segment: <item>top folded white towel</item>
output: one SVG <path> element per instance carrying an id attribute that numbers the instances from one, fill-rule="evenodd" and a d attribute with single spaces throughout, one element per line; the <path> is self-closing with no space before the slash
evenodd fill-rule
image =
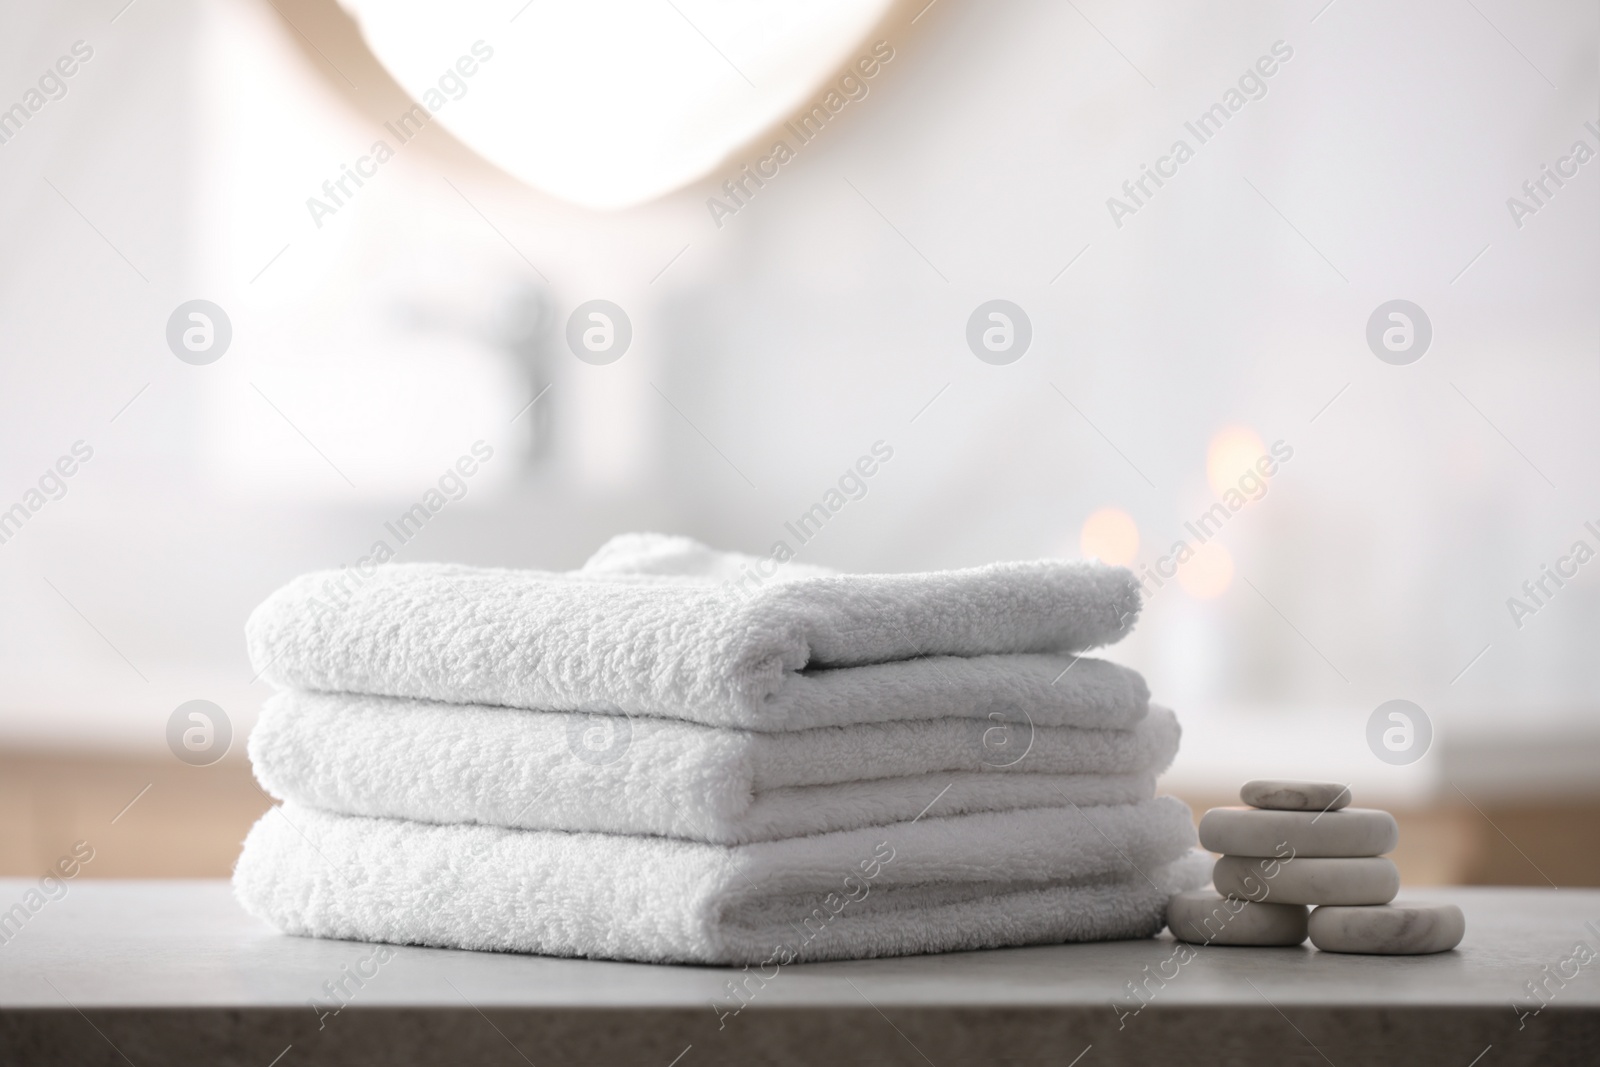
<path id="1" fill-rule="evenodd" d="M 899 719 L 986 715 L 1008 701 L 1026 707 L 1036 723 L 1125 727 L 1142 716 L 1149 694 L 1136 674 L 1108 663 L 1078 660 L 1075 653 L 1118 640 L 1132 628 L 1141 596 L 1132 572 L 1087 562 L 1000 563 L 964 570 L 910 574 L 840 575 L 804 571 L 731 583 L 763 560 L 712 551 L 685 539 L 629 534 L 603 548 L 584 571 L 562 573 L 487 569 L 435 564 L 395 564 L 301 576 L 273 594 L 251 615 L 246 631 L 252 662 L 263 677 L 279 686 L 530 708 L 655 715 L 758 730 L 793 729 Z M 1082 713 L 1086 703 L 1104 709 L 1103 723 Z"/>

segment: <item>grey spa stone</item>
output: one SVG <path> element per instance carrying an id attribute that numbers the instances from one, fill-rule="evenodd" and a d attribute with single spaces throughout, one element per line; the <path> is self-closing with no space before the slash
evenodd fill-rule
<path id="1" fill-rule="evenodd" d="M 1246 782 L 1239 792 L 1242 802 L 1254 808 L 1291 811 L 1331 811 L 1343 808 L 1351 803 L 1351 793 L 1347 786 L 1339 783 L 1272 779 L 1257 779 Z"/>
<path id="2" fill-rule="evenodd" d="M 1269 810 L 1239 807 L 1209 809 L 1199 823 L 1199 840 L 1202 847 L 1213 852 L 1246 857 L 1368 857 L 1381 855 L 1394 849 L 1398 841 L 1398 825 L 1390 813 L 1376 809 L 1354 808 L 1328 812 Z"/>
<path id="3" fill-rule="evenodd" d="M 1391 860 L 1381 857 L 1357 858 L 1255 858 L 1223 855 L 1213 867 L 1213 882 L 1217 891 L 1223 895 L 1259 902 L 1312 905 L 1367 905 L 1386 904 L 1397 895 L 1400 884 L 1399 872 Z"/>
<path id="4" fill-rule="evenodd" d="M 1452 904 L 1400 903 L 1376 906 L 1325 906 L 1316 908 L 1309 918 L 1309 935 L 1316 948 L 1331 952 L 1388 955 L 1419 955 L 1448 951 L 1458 946 L 1464 936 L 1465 924 L 1462 909 Z"/>
<path id="5" fill-rule="evenodd" d="M 1177 940 L 1194 944 L 1210 944 L 1234 946 L 1294 946 L 1303 943 L 1307 936 L 1308 911 L 1305 906 L 1228 899 L 1211 890 L 1202 889 L 1176 894 L 1169 899 L 1166 916 L 1167 926 Z"/>

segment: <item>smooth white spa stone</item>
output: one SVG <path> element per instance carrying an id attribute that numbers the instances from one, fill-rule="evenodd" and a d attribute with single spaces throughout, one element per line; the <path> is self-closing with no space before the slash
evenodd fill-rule
<path id="1" fill-rule="evenodd" d="M 1211 890 L 1201 889 L 1176 894 L 1169 899 L 1166 916 L 1167 925 L 1176 939 L 1188 943 L 1239 946 L 1294 946 L 1303 943 L 1307 936 L 1308 911 L 1304 906 L 1227 899 Z"/>
<path id="2" fill-rule="evenodd" d="M 1454 904 L 1401 903 L 1375 906 L 1325 906 L 1316 908 L 1310 915 L 1308 930 L 1312 943 L 1321 950 L 1332 952 L 1389 955 L 1419 955 L 1447 951 L 1456 947 L 1464 937 L 1465 923 L 1462 910 Z"/>
<path id="3" fill-rule="evenodd" d="M 1385 905 L 1397 895 L 1400 884 L 1399 872 L 1391 860 L 1381 857 L 1355 858 L 1311 858 L 1267 859 L 1223 855 L 1213 867 L 1213 884 L 1222 895 L 1260 902 L 1312 905 Z"/>
<path id="4" fill-rule="evenodd" d="M 1351 803 L 1351 794 L 1348 786 L 1339 783 L 1272 779 L 1257 779 L 1246 782 L 1239 791 L 1242 802 L 1254 808 L 1296 811 L 1331 811 L 1343 808 Z"/>
<path id="5" fill-rule="evenodd" d="M 1291 853 L 1298 857 L 1368 857 L 1381 855 L 1394 849 L 1398 841 L 1398 825 L 1390 813 L 1376 809 L 1350 808 L 1338 811 L 1293 811 L 1230 807 L 1207 810 L 1199 825 L 1200 846 L 1212 852 L 1249 857 L 1280 857 Z"/>

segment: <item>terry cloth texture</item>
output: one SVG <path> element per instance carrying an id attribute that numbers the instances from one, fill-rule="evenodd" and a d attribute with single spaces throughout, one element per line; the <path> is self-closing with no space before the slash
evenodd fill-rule
<path id="1" fill-rule="evenodd" d="M 717 577 L 740 559 L 679 539 L 631 535 L 601 549 L 589 570 L 557 573 L 428 564 L 395 564 L 302 576 L 271 595 L 249 618 L 246 636 L 253 665 L 274 686 L 528 708 L 666 717 L 744 729 L 779 730 L 953 716 L 978 717 L 1023 707 L 1036 725 L 1127 726 L 1143 712 L 1149 692 L 1135 672 L 1077 654 L 1121 638 L 1133 625 L 1140 603 L 1139 586 L 1129 570 L 1082 562 L 999 563 L 970 569 L 916 574 L 844 575 L 804 573 L 746 590 Z M 651 568 L 699 568 L 699 573 L 648 573 Z"/>
<path id="2" fill-rule="evenodd" d="M 248 646 L 257 671 L 278 687 L 249 743 L 258 780 L 284 802 L 252 828 L 235 871 L 235 892 L 247 910 L 287 932 L 315 936 L 626 960 L 757 965 L 1150 935 L 1161 929 L 1168 895 L 1204 884 L 1209 867 L 1184 804 L 1152 793 L 1179 744 L 1178 724 L 1134 672 L 1082 653 L 1123 637 L 1139 612 L 1139 589 L 1129 571 L 1084 563 L 1014 563 L 930 574 L 857 575 L 715 551 L 687 539 L 644 534 L 613 538 L 580 571 L 557 573 L 410 563 L 308 575 L 276 591 L 249 619 Z"/>
<path id="3" fill-rule="evenodd" d="M 799 836 L 909 820 L 930 809 L 937 815 L 1050 806 L 1126 804 L 1154 797 L 1156 777 L 1168 767 L 1179 745 L 1179 726 L 1171 711 L 1156 707 L 1131 730 L 1031 726 L 1026 720 L 920 720 L 774 733 L 718 729 L 681 721 L 454 705 L 390 698 L 290 691 L 270 698 L 248 743 L 258 780 L 275 797 L 337 813 L 526 828 L 659 835 L 726 844 Z"/>
<path id="4" fill-rule="evenodd" d="M 1206 857 L 1188 853 L 1196 837 L 1187 807 L 1169 797 L 1129 805 L 971 814 L 733 847 L 649 837 L 420 823 L 329 814 L 289 804 L 269 812 L 250 833 L 235 873 L 235 893 L 247 911 L 290 933 L 360 940 L 613 959 L 734 965 L 958 951 L 1005 945 L 1150 936 L 1161 929 L 1168 895 L 1203 883 Z"/>

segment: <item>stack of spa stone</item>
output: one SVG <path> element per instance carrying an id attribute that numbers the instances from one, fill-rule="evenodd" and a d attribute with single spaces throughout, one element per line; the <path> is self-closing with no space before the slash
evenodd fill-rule
<path id="1" fill-rule="evenodd" d="M 1392 903 L 1400 888 L 1399 870 L 1385 855 L 1398 844 L 1398 826 L 1389 812 L 1351 807 L 1348 787 L 1335 783 L 1253 780 L 1240 790 L 1247 807 L 1211 808 L 1200 821 L 1199 837 L 1202 847 L 1222 854 L 1213 868 L 1214 891 L 1200 890 L 1175 895 L 1168 904 L 1168 926 L 1178 940 L 1197 944 L 1295 946 L 1308 937 L 1318 949 L 1335 952 L 1377 954 L 1424 954 L 1454 949 L 1464 934 L 1464 916 L 1456 905 Z"/>

